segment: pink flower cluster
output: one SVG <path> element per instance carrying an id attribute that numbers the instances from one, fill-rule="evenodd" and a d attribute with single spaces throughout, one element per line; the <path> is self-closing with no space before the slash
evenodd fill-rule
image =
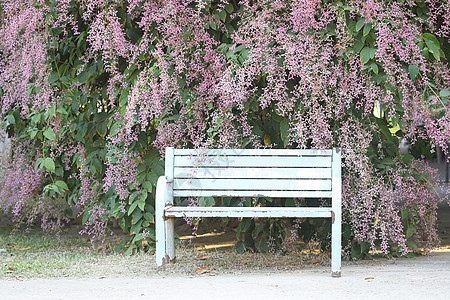
<path id="1" fill-rule="evenodd" d="M 35 203 L 38 202 L 38 194 L 42 187 L 44 176 L 40 171 L 34 169 L 34 163 L 37 157 L 30 157 L 28 149 L 31 145 L 29 143 L 13 141 L 12 146 L 11 157 L 1 156 L 0 179 L 0 209 L 7 213 L 10 213 L 15 221 L 25 221 L 29 218 L 33 219 L 33 214 L 29 212 L 35 208 Z"/>
<path id="2" fill-rule="evenodd" d="M 106 163 L 107 167 L 103 184 L 103 188 L 106 193 L 112 187 L 118 195 L 120 200 L 123 201 L 127 199 L 130 193 L 130 190 L 135 188 L 139 185 L 136 179 L 137 173 L 137 168 L 136 155 L 127 151 L 112 151 L 111 155 L 112 157 Z"/>

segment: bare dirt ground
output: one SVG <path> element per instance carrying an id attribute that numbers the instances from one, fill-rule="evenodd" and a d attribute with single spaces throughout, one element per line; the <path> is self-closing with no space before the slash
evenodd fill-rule
<path id="1" fill-rule="evenodd" d="M 60 279 L 13 279 L 0 281 L 0 299 L 184 299 L 228 299 L 236 297 L 244 297 L 250 299 L 266 299 L 279 296 L 289 299 L 304 297 L 308 299 L 354 299 L 358 298 L 373 299 L 450 299 L 450 207 L 439 208 L 439 232 L 443 245 L 428 256 L 391 259 L 379 258 L 354 262 L 350 261 L 343 261 L 342 278 L 331 278 L 329 262 L 324 259 L 320 262 L 308 262 L 305 258 L 294 260 L 282 257 L 270 257 L 263 255 L 230 255 L 230 248 L 235 237 L 232 231 L 222 228 L 218 231 L 207 233 L 199 232 L 199 237 L 195 242 L 196 248 L 189 247 L 180 249 L 177 263 L 169 265 L 164 271 L 156 270 L 153 255 L 142 255 L 141 262 L 134 260 L 127 266 L 128 270 L 114 268 L 114 261 L 109 268 L 110 272 L 89 272 L 87 276 L 78 278 L 72 277 Z M 210 257 L 205 260 L 198 259 L 203 252 Z M 195 271 L 202 268 L 206 271 L 200 275 Z"/>

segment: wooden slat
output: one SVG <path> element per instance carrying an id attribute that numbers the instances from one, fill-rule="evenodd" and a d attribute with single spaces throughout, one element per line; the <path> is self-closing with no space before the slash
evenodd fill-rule
<path id="1" fill-rule="evenodd" d="M 178 155 L 211 156 L 224 156 L 228 155 L 247 156 L 332 156 L 332 150 L 324 150 L 302 149 L 174 149 L 174 153 L 177 157 Z"/>
<path id="2" fill-rule="evenodd" d="M 165 211 L 165 216 L 170 218 L 177 217 L 255 217 L 259 218 L 263 217 L 280 218 L 287 218 L 294 217 L 292 218 L 315 217 L 331 217 L 331 208 L 327 207 L 168 207 Z"/>
<path id="3" fill-rule="evenodd" d="M 183 156 L 175 156 L 174 163 L 175 167 L 298 167 L 331 167 L 331 157 L 288 157 L 266 156 L 222 156 L 208 157 L 199 161 L 195 157 Z"/>
<path id="4" fill-rule="evenodd" d="M 173 194 L 175 198 L 176 197 L 269 197 L 292 198 L 298 198 L 302 197 L 307 198 L 330 198 L 333 192 L 329 191 L 276 191 L 258 190 L 244 191 L 222 190 L 174 190 Z"/>
<path id="5" fill-rule="evenodd" d="M 324 190 L 328 191 L 331 190 L 331 180 L 323 179 L 304 180 L 300 179 L 289 180 L 269 179 L 220 179 L 174 179 L 174 190 L 182 189 L 187 190 L 191 189 L 198 190 L 316 190 Z"/>
<path id="6" fill-rule="evenodd" d="M 198 168 L 186 167 L 180 168 L 176 167 L 174 171 L 174 178 L 196 178 L 200 179 L 205 178 L 222 178 L 226 179 L 235 178 L 240 178 L 253 179 L 257 178 L 262 179 L 264 178 L 269 179 L 271 178 L 276 179 L 278 178 L 283 179 L 300 179 L 304 178 L 319 179 L 331 178 L 331 168 Z"/>

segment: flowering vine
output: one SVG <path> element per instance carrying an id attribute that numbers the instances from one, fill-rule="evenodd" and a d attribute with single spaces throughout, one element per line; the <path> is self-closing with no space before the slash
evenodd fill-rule
<path id="1" fill-rule="evenodd" d="M 2 207 L 16 215 L 20 214 L 13 207 L 41 199 L 68 198 L 67 203 L 79 205 L 88 233 L 99 235 L 110 217 L 118 219 L 121 227 L 132 234 L 123 242 L 130 252 L 153 238 L 153 206 L 156 178 L 164 173 L 162 158 L 166 146 L 194 148 L 328 148 L 338 146 L 343 149 L 345 238 L 351 253 L 356 257 L 370 249 L 403 255 L 422 246 L 429 250 L 437 244 L 433 172 L 422 166 L 421 158 L 438 146 L 447 154 L 450 137 L 450 70 L 448 62 L 450 34 L 450 6 L 448 2 L 435 0 L 386 1 L 336 0 L 231 1 L 149 0 L 17 1 L 0 1 L 0 87 L 1 111 L 4 127 L 14 139 L 11 168 L 1 169 L 5 187 L 14 187 L 14 178 L 31 176 L 35 192 L 22 195 L 11 193 L 2 198 Z M 412 146 L 414 155 L 398 153 L 398 139 L 406 139 Z M 307 225 L 294 227 L 299 235 L 308 240 Z M 259 230 L 257 224 L 246 225 L 247 231 Z M 253 245 L 253 236 L 248 234 L 247 245 Z M 25 144 L 31 150 L 21 156 Z M 266 204 L 279 201 L 261 199 Z M 257 240 L 266 233 L 258 231 Z"/>

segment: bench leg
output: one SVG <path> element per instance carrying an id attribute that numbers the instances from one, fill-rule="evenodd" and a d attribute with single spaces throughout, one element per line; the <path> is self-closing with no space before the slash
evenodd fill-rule
<path id="1" fill-rule="evenodd" d="M 166 239 L 163 216 L 163 211 L 159 209 L 156 209 L 156 218 L 155 222 L 156 228 L 156 264 L 159 266 L 163 266 L 165 262 L 166 244 Z"/>
<path id="2" fill-rule="evenodd" d="M 165 200 L 165 193 L 166 181 L 165 177 L 161 176 L 158 180 L 157 184 L 155 202 L 155 214 L 156 248 L 156 264 L 161 267 L 165 264 L 166 246 L 166 235 L 165 222 L 163 216 L 164 216 Z"/>
<path id="3" fill-rule="evenodd" d="M 166 237 L 166 255 L 168 256 L 168 260 L 171 262 L 175 262 L 175 246 L 174 241 L 175 243 L 174 236 L 174 220 L 175 219 L 171 218 L 165 221 Z"/>
<path id="4" fill-rule="evenodd" d="M 332 263 L 331 261 L 332 269 L 332 277 L 341 277 L 341 214 L 340 209 L 339 207 L 339 211 L 335 212 L 335 215 L 334 222 L 332 225 L 332 242 L 331 257 Z"/>
<path id="5" fill-rule="evenodd" d="M 342 151 L 338 148 L 333 148 L 332 165 L 332 213 L 333 211 L 332 220 L 333 218 L 332 227 L 332 251 L 331 255 L 332 265 L 332 277 L 341 277 L 341 237 L 342 203 L 342 195 L 341 162 Z"/>

